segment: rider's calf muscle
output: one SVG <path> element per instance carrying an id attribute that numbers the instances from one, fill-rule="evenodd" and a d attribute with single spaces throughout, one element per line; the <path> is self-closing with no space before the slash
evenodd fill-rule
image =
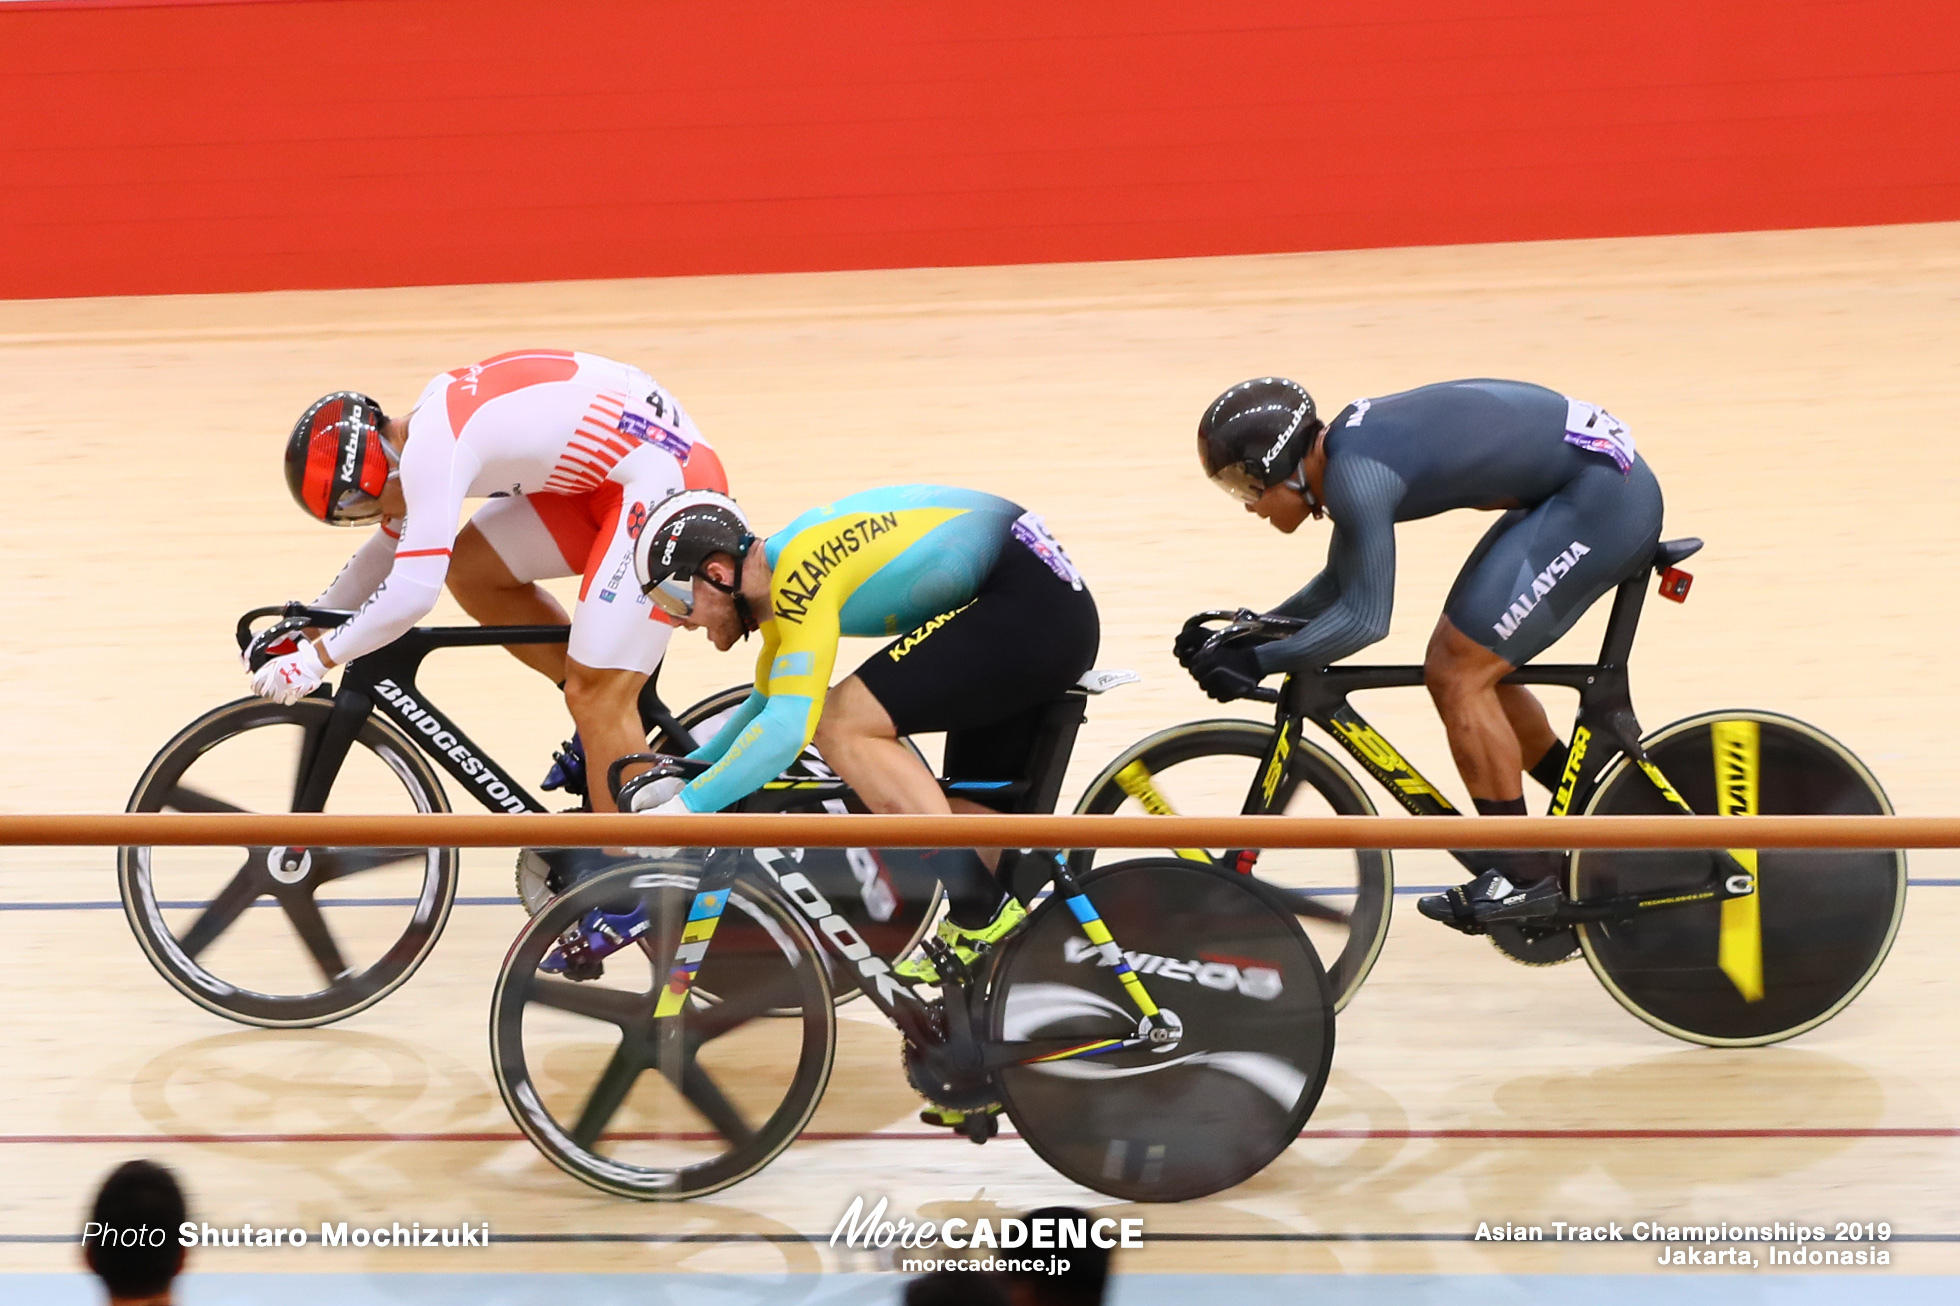
<path id="1" fill-rule="evenodd" d="M 1529 750 L 1536 759 L 1550 746 L 1551 729 L 1534 697 L 1525 692 L 1527 703 L 1501 691 L 1498 681 L 1514 669 L 1508 662 L 1468 638 L 1443 617 L 1433 633 L 1425 659 L 1424 680 L 1447 733 L 1453 758 L 1472 798 L 1507 802 L 1522 797 L 1523 754 Z M 1534 751 L 1522 737 L 1520 726 L 1538 742 Z M 1543 739 L 1535 739 L 1542 723 Z"/>
<path id="2" fill-rule="evenodd" d="M 602 778 L 617 758 L 645 749 L 638 711 L 638 697 L 647 675 L 633 670 L 588 667 L 566 659 L 565 699 L 583 741 L 588 775 L 596 781 L 589 786 L 593 811 L 610 812 L 618 810 Z"/>

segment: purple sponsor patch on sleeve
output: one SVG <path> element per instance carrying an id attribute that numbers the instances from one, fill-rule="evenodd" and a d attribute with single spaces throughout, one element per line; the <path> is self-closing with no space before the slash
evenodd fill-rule
<path id="1" fill-rule="evenodd" d="M 692 443 L 678 432 L 660 425 L 645 415 L 629 410 L 621 413 L 616 427 L 622 435 L 656 446 L 684 463 L 691 453 Z"/>

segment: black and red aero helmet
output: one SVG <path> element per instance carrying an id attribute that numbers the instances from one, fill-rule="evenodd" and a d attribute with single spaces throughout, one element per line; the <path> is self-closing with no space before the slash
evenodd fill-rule
<path id="1" fill-rule="evenodd" d="M 1323 425 L 1317 418 L 1313 399 L 1301 385 L 1285 378 L 1265 377 L 1243 381 L 1221 394 L 1205 411 L 1197 432 L 1198 451 L 1207 476 L 1233 497 L 1249 503 L 1259 499 L 1265 490 L 1293 476 Z"/>
<path id="2" fill-rule="evenodd" d="M 284 455 L 286 481 L 294 500 L 314 518 L 333 525 L 355 525 L 371 522 L 381 515 L 379 496 L 397 461 L 380 434 L 387 419 L 379 404 L 369 396 L 345 390 L 327 395 L 311 405 L 294 426 Z"/>

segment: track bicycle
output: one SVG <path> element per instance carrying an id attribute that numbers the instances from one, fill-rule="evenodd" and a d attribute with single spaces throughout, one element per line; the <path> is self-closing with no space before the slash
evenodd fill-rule
<path id="1" fill-rule="evenodd" d="M 167 981 L 197 1004 L 233 1020 L 268 1028 L 327 1024 L 366 1009 L 403 984 L 434 948 L 456 896 L 459 856 L 455 848 L 124 848 L 118 850 L 119 887 L 126 914 L 144 953 Z M 192 722 L 163 747 L 138 779 L 126 809 L 141 812 L 328 811 L 373 814 L 450 811 L 439 770 L 490 812 L 544 812 L 544 805 L 461 729 L 415 682 L 424 658 L 440 649 L 564 643 L 567 626 L 415 627 L 387 647 L 348 662 L 338 681 L 287 707 L 251 696 L 220 706 Z M 853 878 L 849 850 L 839 850 L 838 865 L 811 869 L 855 928 L 894 955 L 909 949 L 930 921 L 934 900 L 901 900 Z M 726 689 L 674 715 L 649 677 L 639 708 L 654 749 L 687 752 L 746 696 L 743 688 Z M 241 653 L 307 627 L 332 628 L 351 614 L 293 603 L 246 612 L 234 631 Z M 544 863 L 529 849 L 519 860 L 518 895 L 532 911 L 549 896 Z M 813 749 L 804 751 L 789 779 L 829 775 Z"/>
<path id="2" fill-rule="evenodd" d="M 1334 1012 L 1325 974 L 1288 901 L 1254 879 L 1179 858 L 1134 858 L 1076 876 L 1056 853 L 1022 851 L 1052 885 L 1021 927 L 969 968 L 935 938 L 923 944 L 942 978 L 937 991 L 908 984 L 852 929 L 803 870 L 813 849 L 720 850 L 614 868 L 555 899 L 521 931 L 499 971 L 491 1013 L 492 1070 L 515 1122 L 552 1162 L 587 1184 L 627 1198 L 673 1200 L 709 1194 L 755 1173 L 793 1142 L 821 1101 L 836 1051 L 831 976 L 842 968 L 901 1032 L 904 1075 L 923 1098 L 965 1115 L 959 1131 L 982 1143 L 996 1131 L 995 1101 L 1038 1155 L 1071 1180 L 1124 1200 L 1174 1202 L 1222 1190 L 1253 1176 L 1291 1143 L 1317 1104 L 1332 1062 Z M 539 964 L 564 931 L 595 907 L 620 912 L 639 905 L 651 924 L 636 946 L 612 954 L 600 979 L 577 983 L 539 972 Z M 932 852 L 884 848 L 875 855 L 903 878 L 931 877 Z M 1035 795 L 1045 769 L 1058 777 L 1073 730 L 1033 756 L 1025 783 Z M 624 809 L 637 788 L 663 776 L 697 774 L 701 765 L 665 757 L 620 790 Z M 1057 714 L 1080 721 L 1079 700 Z"/>
<path id="3" fill-rule="evenodd" d="M 1577 850 L 1568 856 L 1563 899 L 1550 919 L 1488 927 L 1491 941 L 1516 962 L 1552 965 L 1581 954 L 1615 999 L 1641 1020 L 1680 1039 L 1718 1046 L 1767 1045 L 1816 1027 L 1846 1007 L 1876 974 L 1896 934 L 1906 898 L 1906 857 L 1897 850 Z M 1819 729 L 1787 716 L 1747 708 L 1700 713 L 1643 735 L 1631 703 L 1628 663 L 1650 573 L 1659 573 L 1662 596 L 1684 602 L 1691 579 L 1678 565 L 1702 546 L 1697 538 L 1661 542 L 1648 566 L 1618 585 L 1596 663 L 1524 666 L 1504 683 L 1563 686 L 1580 695 L 1568 760 L 1547 814 L 1890 814 L 1890 804 L 1874 776 L 1849 750 Z M 1077 811 L 1192 814 L 1224 807 L 1247 814 L 1372 813 L 1375 807 L 1347 768 L 1301 733 L 1308 720 L 1321 728 L 1406 810 L 1420 816 L 1458 815 L 1446 798 L 1348 703 L 1355 691 L 1422 685 L 1421 666 L 1335 666 L 1289 677 L 1255 697 L 1278 705 L 1273 725 L 1230 719 L 1198 721 L 1154 734 L 1119 755 L 1091 785 Z M 1319 850 L 1305 854 L 1321 905 L 1319 929 L 1341 933 L 1331 972 L 1341 1004 L 1361 985 L 1386 935 L 1394 892 L 1388 850 Z M 1243 611 L 1200 613 L 1185 628 L 1211 631 L 1208 641 L 1256 643 L 1293 633 L 1304 622 Z M 1290 883 L 1292 867 L 1257 849 L 1181 850 L 1181 855 Z"/>

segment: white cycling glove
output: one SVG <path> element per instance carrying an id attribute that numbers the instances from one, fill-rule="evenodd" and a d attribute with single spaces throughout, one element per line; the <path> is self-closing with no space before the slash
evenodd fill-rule
<path id="1" fill-rule="evenodd" d="M 676 816 L 693 814 L 678 794 L 685 782 L 676 777 L 653 782 L 635 796 L 634 812 L 657 816 Z M 667 858 L 675 856 L 680 850 L 680 846 L 645 846 L 630 849 L 635 855 L 652 858 Z M 656 806 L 648 807 L 642 800 L 657 796 L 655 792 L 670 784 L 672 788 L 664 790 L 669 795 Z"/>
<path id="2" fill-rule="evenodd" d="M 636 813 L 651 813 L 668 805 L 685 786 L 686 781 L 682 777 L 670 776 L 651 781 L 633 795 L 631 810 Z"/>
<path id="3" fill-rule="evenodd" d="M 327 671 L 311 641 L 302 639 L 294 652 L 274 658 L 264 664 L 252 677 L 251 686 L 257 695 L 288 706 L 306 696 L 321 684 Z"/>

